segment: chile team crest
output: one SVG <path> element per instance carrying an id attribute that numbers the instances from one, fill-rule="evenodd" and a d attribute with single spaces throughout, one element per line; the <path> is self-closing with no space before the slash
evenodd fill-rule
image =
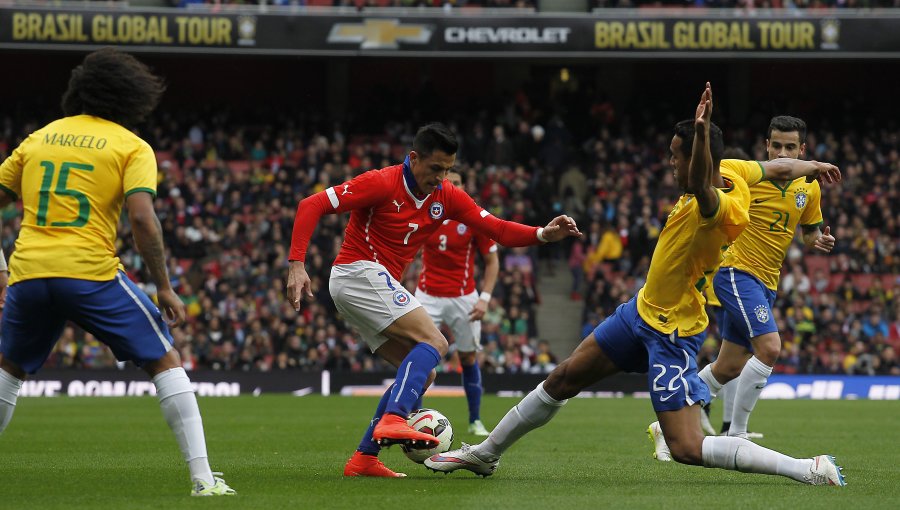
<path id="1" fill-rule="evenodd" d="M 409 294 L 402 290 L 398 290 L 393 293 L 393 301 L 397 306 L 404 307 L 410 303 L 410 298 Z"/>
<path id="2" fill-rule="evenodd" d="M 795 195 L 795 204 L 798 209 L 803 209 L 807 203 L 807 196 L 805 192 L 800 192 Z"/>
<path id="3" fill-rule="evenodd" d="M 465 224 L 458 224 L 457 229 L 458 236 L 459 235 L 463 235 L 466 233 L 467 229 L 467 228 Z"/>
<path id="4" fill-rule="evenodd" d="M 440 202 L 433 202 L 430 207 L 429 212 L 432 219 L 437 220 L 443 217 L 444 211 L 444 205 Z"/>

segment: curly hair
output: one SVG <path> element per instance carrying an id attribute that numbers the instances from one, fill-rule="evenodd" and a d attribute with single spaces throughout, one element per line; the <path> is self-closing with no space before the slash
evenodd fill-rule
<path id="1" fill-rule="evenodd" d="M 82 63 L 73 69 L 67 89 L 62 98 L 61 106 L 66 116 L 86 114 L 112 121 L 129 128 L 133 128 L 145 119 L 156 107 L 165 88 L 163 79 L 153 74 L 149 68 L 131 55 L 110 47 L 106 47 L 87 55 Z"/>

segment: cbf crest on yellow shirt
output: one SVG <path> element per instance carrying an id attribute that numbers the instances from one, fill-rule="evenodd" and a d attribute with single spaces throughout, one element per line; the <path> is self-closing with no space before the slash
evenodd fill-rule
<path id="1" fill-rule="evenodd" d="M 781 269 L 798 225 L 811 228 L 820 226 L 823 221 L 821 209 L 821 190 L 818 181 L 806 182 L 806 178 L 800 178 L 793 181 L 781 182 L 765 181 L 751 187 L 750 222 L 744 233 L 738 239 L 726 252 L 723 266 L 742 270 L 758 278 L 771 290 L 777 290 Z"/>
<path id="2" fill-rule="evenodd" d="M 148 144 L 119 124 L 89 115 L 78 115 L 57 120 L 31 134 L 0 167 L 0 187 L 14 198 L 21 198 L 24 212 L 20 231 L 10 263 L 10 283 L 35 278 L 64 277 L 96 281 L 104 281 L 113 279 L 120 265 L 115 249 L 117 226 L 125 198 L 132 193 L 143 191 L 156 195 L 157 167 L 154 153 Z"/>

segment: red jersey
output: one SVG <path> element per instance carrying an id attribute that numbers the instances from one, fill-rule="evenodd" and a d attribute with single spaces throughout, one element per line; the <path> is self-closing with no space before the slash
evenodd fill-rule
<path id="1" fill-rule="evenodd" d="M 435 233 L 425 243 L 423 253 L 423 268 L 418 285 L 419 289 L 432 296 L 439 297 L 455 297 L 467 295 L 475 291 L 474 270 L 475 249 L 483 255 L 497 251 L 497 245 L 490 239 L 481 234 L 474 232 L 464 224 L 450 219 L 444 221 Z"/>
<path id="2" fill-rule="evenodd" d="M 527 246 L 538 244 L 537 228 L 499 219 L 477 205 L 467 193 L 454 187 L 447 179 L 434 192 L 420 199 L 412 193 L 417 184 L 407 163 L 363 173 L 351 180 L 308 197 L 300 202 L 294 223 L 289 260 L 304 261 L 309 240 L 322 214 L 352 211 L 342 246 L 333 264 L 347 264 L 362 260 L 382 264 L 395 279 L 400 280 L 405 268 L 428 238 L 448 219 L 460 221 L 476 231 L 506 246 Z"/>

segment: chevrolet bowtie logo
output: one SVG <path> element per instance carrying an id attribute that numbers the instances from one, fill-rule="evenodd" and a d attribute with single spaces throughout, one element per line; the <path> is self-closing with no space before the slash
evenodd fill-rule
<path id="1" fill-rule="evenodd" d="M 401 25 L 398 19 L 368 19 L 359 24 L 341 23 L 335 24 L 331 30 L 327 39 L 327 43 L 361 43 L 361 49 L 399 49 L 398 42 L 423 44 L 429 41 L 433 29 L 426 25 Z"/>

